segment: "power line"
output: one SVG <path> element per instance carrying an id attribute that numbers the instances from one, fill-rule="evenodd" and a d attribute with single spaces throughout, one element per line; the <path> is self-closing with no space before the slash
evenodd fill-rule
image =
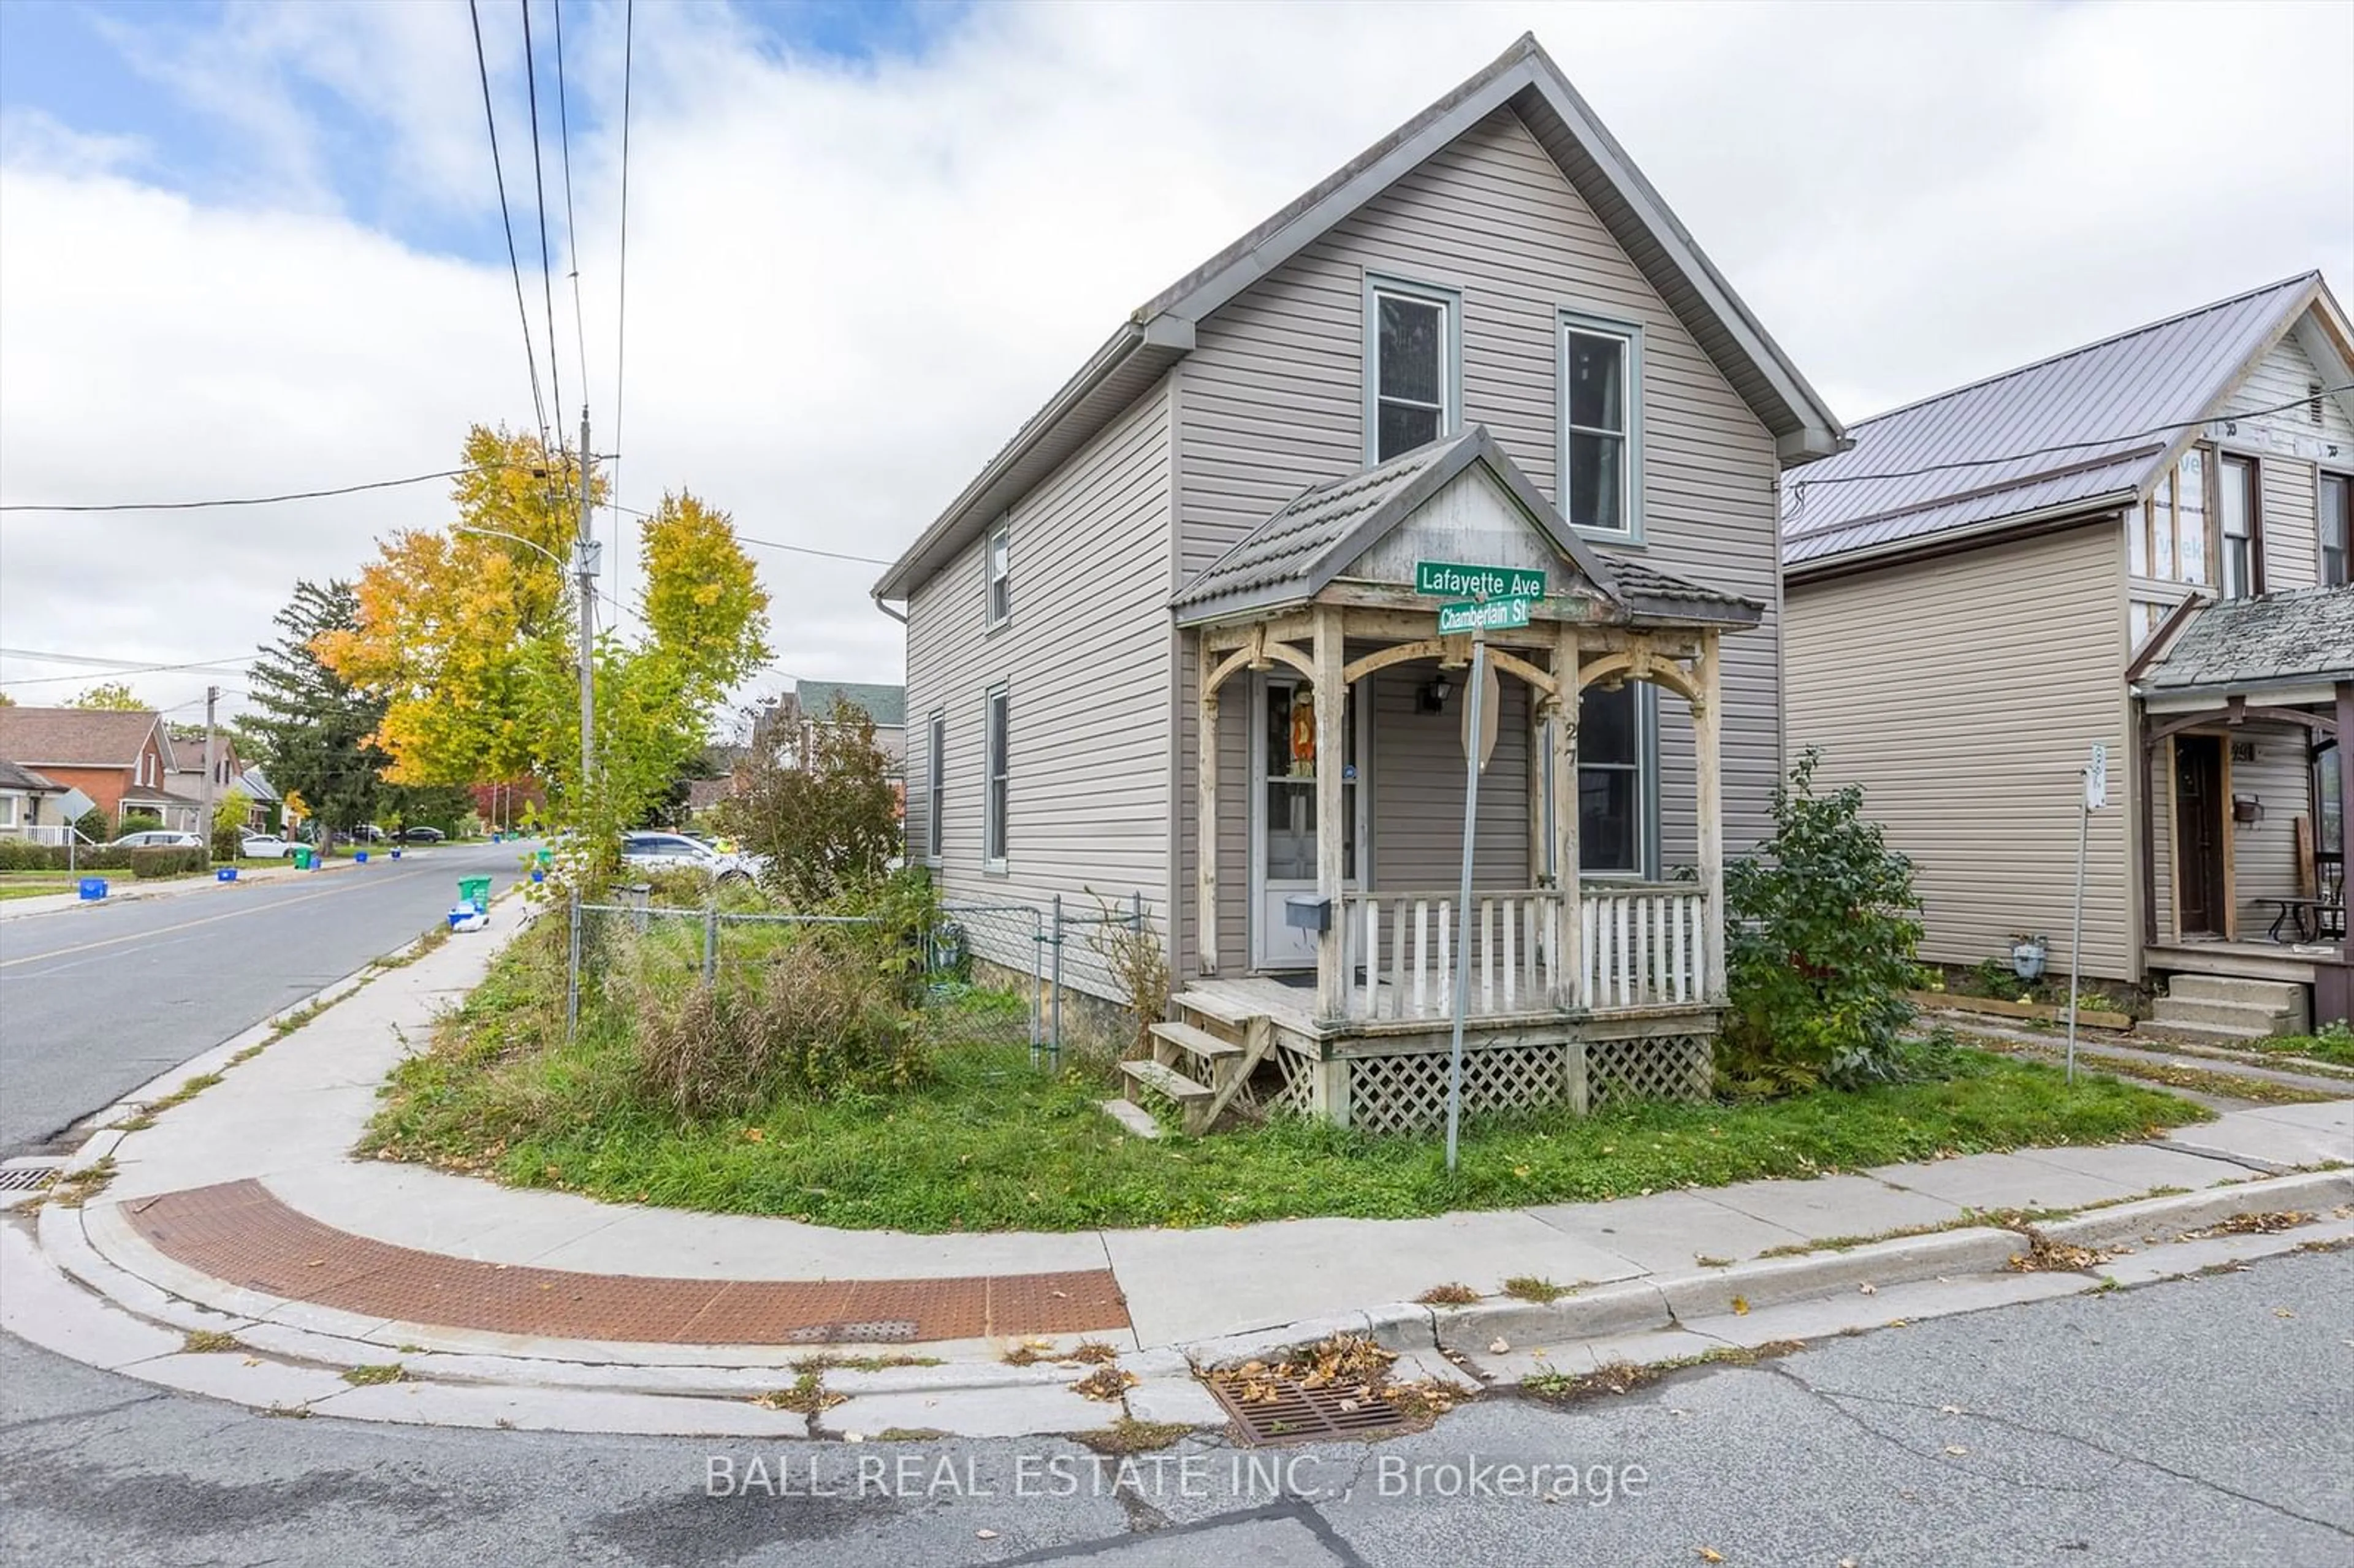
<path id="1" fill-rule="evenodd" d="M 96 676 L 120 677 L 164 673 L 202 673 L 222 667 L 239 668 L 250 663 L 250 659 L 185 664 L 157 664 L 114 668 L 91 669 L 75 674 L 21 677 L 0 680 L 0 686 L 21 686 L 40 683 L 55 683 L 87 681 Z"/>
<path id="2" fill-rule="evenodd" d="M 0 657 L 23 659 L 44 662 L 79 665 L 115 673 L 138 673 L 143 669 L 190 669 L 239 665 L 250 662 L 255 656 L 247 655 L 165 666 L 143 665 L 139 659 L 111 659 L 12 648 L 0 647 Z"/>
<path id="3" fill-rule="evenodd" d="M 0 505 L 0 513 L 34 512 L 69 514 L 111 513 L 148 511 L 181 511 L 263 505 L 334 497 L 405 486 L 500 470 L 515 469 L 544 474 L 545 467 L 527 464 L 500 463 L 472 466 L 332 488 L 260 496 L 186 501 L 97 503 L 12 503 Z"/>
<path id="4" fill-rule="evenodd" d="M 520 322 L 522 326 L 536 421 L 545 450 L 548 430 L 547 416 L 540 387 L 512 225 L 511 212 L 504 181 L 504 165 L 499 151 L 486 59 L 479 21 L 478 0 L 469 0 L 470 14 L 502 215 Z M 551 357 L 555 350 L 551 336 Z"/>
<path id="5" fill-rule="evenodd" d="M 566 212 L 566 234 L 571 267 L 568 274 L 574 298 L 576 320 L 576 339 L 583 401 L 588 400 L 584 318 L 580 287 L 580 251 L 573 199 L 568 142 L 568 106 L 565 73 L 560 0 L 553 0 L 559 114 L 559 132 Z"/>
<path id="6" fill-rule="evenodd" d="M 561 394 L 559 356 L 557 350 L 553 309 L 552 268 L 548 243 L 541 152 L 541 138 L 536 106 L 536 67 L 530 24 L 530 0 L 519 0 L 523 22 L 538 229 L 543 263 L 543 289 L 551 360 L 551 394 L 557 423 L 557 440 L 560 448 L 565 408 Z"/>
<path id="7" fill-rule="evenodd" d="M 739 544 L 852 562 L 886 567 L 895 564 L 891 559 L 831 551 L 783 542 L 762 539 L 736 533 L 734 536 Z M 641 518 L 654 518 L 657 514 L 611 502 L 612 510 Z"/>
<path id="8" fill-rule="evenodd" d="M 626 338 L 627 267 L 630 157 L 633 71 L 634 0 L 625 0 L 624 93 L 620 159 L 615 380 L 613 389 L 613 445 L 619 450 L 622 424 Z M 609 499 L 612 503 L 610 521 L 616 575 L 620 571 L 621 529 L 618 499 L 620 492 L 619 457 L 609 479 Z"/>
<path id="9" fill-rule="evenodd" d="M 2140 439 L 2216 424 L 2266 417 L 2311 405 L 2321 396 L 2332 396 L 2354 389 L 2352 382 L 2266 408 L 2228 413 L 2153 426 L 2095 440 L 2062 443 L 1989 457 L 1952 461 L 1904 470 L 1852 474 L 1801 475 L 1792 482 L 1801 496 L 1808 486 L 1903 479 L 1995 465 L 2033 458 L 2114 447 Z"/>

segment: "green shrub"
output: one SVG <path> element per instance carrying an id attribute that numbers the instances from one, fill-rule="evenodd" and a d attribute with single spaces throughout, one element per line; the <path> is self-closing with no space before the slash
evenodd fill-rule
<path id="1" fill-rule="evenodd" d="M 162 819 L 155 813 L 135 810 L 125 814 L 111 836 L 116 841 L 138 832 L 160 830 L 163 826 Z"/>
<path id="2" fill-rule="evenodd" d="M 211 854 L 214 859 L 223 862 L 233 862 L 239 858 L 244 832 L 240 825 L 226 827 L 216 825 L 211 835 Z"/>
<path id="3" fill-rule="evenodd" d="M 133 849 L 128 853 L 129 866 L 135 877 L 142 880 L 203 873 L 209 868 L 207 852 L 200 847 Z"/>
<path id="4" fill-rule="evenodd" d="M 83 839 L 92 843 L 104 842 L 111 837 L 110 825 L 102 810 L 94 806 L 76 819 L 73 824 Z"/>
<path id="5" fill-rule="evenodd" d="M 48 870 L 51 867 L 48 846 L 13 837 L 0 838 L 0 871 Z M 60 866 L 64 863 L 60 860 L 55 863 Z"/>
<path id="6" fill-rule="evenodd" d="M 688 1121 L 749 1114 L 786 1097 L 822 1100 L 907 1088 L 928 1075 L 924 1049 L 913 1020 L 873 962 L 868 944 L 808 930 L 772 952 L 756 979 L 681 986 L 673 979 L 642 976 L 633 989 L 634 1048 L 640 1087 L 644 1096 Z"/>
<path id="7" fill-rule="evenodd" d="M 1902 994 L 1914 976 L 1915 948 L 1922 934 L 1910 859 L 1887 848 L 1881 827 L 1862 817 L 1863 791 L 1852 784 L 1819 796 L 1812 785 L 1819 755 L 1809 748 L 1775 792 L 1775 832 L 1758 852 L 1727 867 L 1727 961 L 1731 1007 L 1721 1043 L 1720 1073 L 1739 1092 L 1776 1094 L 1827 1084 L 1843 1087 L 1903 1075 L 1896 1044 L 1914 1010 Z"/>

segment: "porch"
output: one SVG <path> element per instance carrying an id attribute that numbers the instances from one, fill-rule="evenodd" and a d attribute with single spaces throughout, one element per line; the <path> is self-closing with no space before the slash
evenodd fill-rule
<path id="1" fill-rule="evenodd" d="M 1155 1032 L 1155 1060 L 1130 1074 L 1141 1088 L 1184 1103 L 1189 1125 L 1208 1126 L 1237 1095 L 1377 1131 L 1425 1130 L 1444 1119 L 1458 960 L 1466 967 L 1464 1106 L 1470 1114 L 1636 1094 L 1705 1096 L 1724 987 L 1719 637 L 1756 623 L 1756 605 L 1592 552 L 1479 431 L 1302 495 L 1193 580 L 1176 601 L 1194 676 L 1193 937 L 1170 1023 Z M 1689 715 L 1690 793 L 1670 807 L 1688 831 L 1683 880 L 1659 880 L 1663 855 L 1626 862 L 1636 803 L 1616 773 L 1649 705 L 1630 700 L 1637 690 L 1670 698 Z M 1478 561 L 1545 582 L 1527 627 L 1437 636 L 1435 600 L 1416 590 L 1416 560 Z M 1464 791 L 1473 705 L 1480 728 L 1479 808 L 1467 814 Z M 1468 830 L 1480 844 L 1471 897 L 1448 885 Z M 1601 760 L 1582 773 L 1582 730 Z"/>
<path id="2" fill-rule="evenodd" d="M 2136 696 L 2148 808 L 2142 812 L 2143 955 L 2150 974 L 2196 982 L 2172 985 L 2156 1021 L 2229 1035 L 2298 1029 L 2347 1014 L 2354 998 L 2354 948 L 2349 945 L 2345 872 L 2345 801 L 2354 795 L 2354 758 L 2341 743 L 2354 723 L 2354 588 L 2296 590 L 2206 605 L 2193 599 L 2155 635 L 2128 674 Z"/>

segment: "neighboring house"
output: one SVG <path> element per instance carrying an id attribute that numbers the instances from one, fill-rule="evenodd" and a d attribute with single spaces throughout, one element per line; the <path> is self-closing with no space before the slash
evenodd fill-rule
<path id="1" fill-rule="evenodd" d="M 237 752 L 234 737 L 224 732 L 215 733 L 209 798 L 207 791 L 206 742 L 202 726 L 186 726 L 172 730 L 173 752 L 176 763 L 166 785 L 175 795 L 201 803 L 208 798 L 217 803 L 231 790 L 239 789 L 247 767 Z M 249 797 L 246 826 L 260 827 L 256 808 Z"/>
<path id="2" fill-rule="evenodd" d="M 260 765 L 250 765 L 236 777 L 232 787 L 244 793 L 251 802 L 248 816 L 248 825 L 257 831 L 269 831 L 276 827 L 282 802 L 281 796 Z"/>
<path id="3" fill-rule="evenodd" d="M 59 785 L 80 791 L 114 823 L 134 811 L 154 814 L 166 829 L 199 832 L 200 802 L 169 788 L 176 765 L 170 737 L 160 715 L 155 712 L 0 706 L 0 758 L 37 771 Z"/>
<path id="4" fill-rule="evenodd" d="M 1868 810 L 1916 864 L 1930 959 L 1963 966 L 2007 953 L 2015 934 L 2048 937 L 2055 969 L 2066 973 L 2081 771 L 2094 744 L 2106 747 L 2110 803 L 2090 820 L 2082 968 L 2105 981 L 2168 983 L 2161 1019 L 2231 1028 L 2296 1022 L 2316 984 L 2326 1017 L 2344 1014 L 2340 705 L 2354 669 L 2345 589 L 2354 487 L 2354 334 L 2317 273 L 2235 296 L 1856 424 L 1854 449 L 1793 479 L 1784 499 L 1789 742 L 1823 750 L 1822 778 L 1865 785 Z"/>
<path id="5" fill-rule="evenodd" d="M 14 763 L 0 759 L 0 837 L 24 838 L 44 842 L 61 842 L 69 820 L 58 817 L 57 808 L 59 799 L 68 793 L 66 788 Z"/>
<path id="6" fill-rule="evenodd" d="M 1131 314 L 881 578 L 875 595 L 907 604 L 908 856 L 929 864 L 949 902 L 1142 906 L 1163 932 L 1192 1038 L 1164 1036 L 1163 1060 L 1211 1078 L 1227 1069 L 1184 1054 L 1204 1033 L 1273 1041 L 1293 1102 L 1373 1127 L 1426 1125 L 1443 1068 L 1445 969 L 1462 833 L 1468 637 L 1437 637 L 1436 599 L 1415 592 L 1416 558 L 1543 570 L 1549 590 L 1529 627 L 1494 631 L 1493 752 L 1479 790 L 1474 1107 L 1623 1086 L 1702 1087 L 1721 986 L 1721 858 L 1763 834 L 1780 764 L 1780 643 L 1774 491 L 1783 470 L 1839 450 L 1841 429 L 1539 46 L 1524 37 L 1498 60 Z M 1074 936 L 1060 959 L 1066 986 L 1119 994 Z M 1356 1043 L 1380 1036 L 1394 1054 L 1352 1065 Z"/>
<path id="7" fill-rule="evenodd" d="M 784 724 L 797 736 L 803 756 L 817 727 L 825 723 L 838 700 L 864 712 L 874 724 L 875 745 L 892 760 L 894 777 L 904 776 L 907 754 L 906 687 L 875 683 L 822 682 L 801 680 L 760 718 L 762 727 Z"/>

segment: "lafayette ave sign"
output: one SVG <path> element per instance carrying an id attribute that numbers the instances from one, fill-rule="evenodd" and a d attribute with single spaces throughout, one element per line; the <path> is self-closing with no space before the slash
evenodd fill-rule
<path id="1" fill-rule="evenodd" d="M 1416 593 L 1433 597 L 1491 599 L 1511 597 L 1543 598 L 1546 590 L 1546 577 L 1543 570 L 1434 561 L 1416 561 Z"/>

